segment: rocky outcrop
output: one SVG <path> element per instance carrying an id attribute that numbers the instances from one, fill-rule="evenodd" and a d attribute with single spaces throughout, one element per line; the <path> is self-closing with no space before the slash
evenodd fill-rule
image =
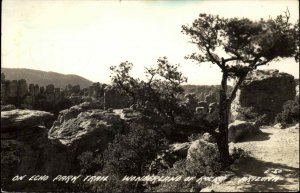
<path id="1" fill-rule="evenodd" d="M 169 145 L 169 148 L 165 150 L 158 154 L 156 158 L 152 161 L 149 168 L 149 172 L 152 173 L 156 173 L 161 170 L 171 168 L 175 162 L 181 159 L 185 159 L 187 155 L 188 150 L 191 144 L 191 142 L 186 142 L 184 143 L 176 143 Z"/>
<path id="2" fill-rule="evenodd" d="M 239 120 L 235 120 L 233 123 L 229 124 L 228 131 L 228 141 L 230 142 L 234 142 L 234 143 L 239 141 L 250 135 L 257 133 L 260 131 L 258 127 L 255 123 L 251 122 L 248 122 Z"/>
<path id="3" fill-rule="evenodd" d="M 294 77 L 292 75 L 285 73 L 281 73 L 277 70 L 266 70 L 268 71 L 257 70 L 247 76 L 244 82 L 241 86 L 237 93 L 236 99 L 234 101 L 232 105 L 232 110 L 234 118 L 238 117 L 239 109 L 241 107 L 253 107 L 254 111 L 260 115 L 266 114 L 268 122 L 274 122 L 276 115 L 282 111 L 283 104 L 287 101 L 294 99 L 296 94 Z"/>
<path id="4" fill-rule="evenodd" d="M 57 121 L 55 122 L 49 132 L 48 136 L 50 140 L 53 140 L 66 147 L 78 149 L 82 149 L 81 152 L 85 150 L 90 150 L 94 148 L 101 148 L 103 151 L 107 144 L 111 141 L 115 134 L 119 133 L 122 129 L 122 121 L 119 116 L 115 115 L 114 113 L 110 113 L 102 110 L 89 110 L 91 111 L 81 112 L 76 118 L 63 118 L 61 122 Z M 93 141 L 93 143 L 90 142 Z"/>
<path id="5" fill-rule="evenodd" d="M 123 127 L 123 120 L 117 114 L 112 111 L 105 111 L 98 108 L 92 103 L 85 102 L 79 105 L 74 106 L 69 109 L 61 111 L 60 114 L 48 133 L 48 137 L 52 142 L 54 144 L 64 148 L 68 151 L 72 151 L 74 156 L 75 157 L 81 153 L 88 150 L 89 151 L 103 151 L 106 147 L 109 142 L 112 141 L 115 135 L 116 134 L 121 132 Z"/>
<path id="6" fill-rule="evenodd" d="M 17 129 L 21 129 L 31 127 L 43 125 L 46 121 L 52 118 L 53 114 L 47 112 L 34 110 L 29 110 L 13 109 L 15 110 L 5 111 L 1 112 L 1 132 L 4 131 Z"/>
<path id="7" fill-rule="evenodd" d="M 41 124 L 47 121 L 47 119 L 52 117 L 52 114 L 47 112 L 31 110 L 25 110 L 15 109 L 8 111 L 2 111 L 1 116 L 1 186 L 4 190 L 15 191 L 31 191 L 50 190 L 54 188 L 54 183 L 38 183 L 40 184 L 29 183 L 27 180 L 18 182 L 14 182 L 10 179 L 16 175 L 26 175 L 28 176 L 40 174 L 40 175 L 44 174 L 53 177 L 60 174 L 68 174 L 72 169 L 72 164 L 70 164 L 70 160 L 67 154 L 59 148 L 51 144 L 47 135 L 48 129 Z"/>
<path id="8" fill-rule="evenodd" d="M 1 105 L 1 112 L 4 111 L 8 111 L 16 109 L 17 108 L 13 105 L 8 105 L 10 104 L 6 105 Z"/>

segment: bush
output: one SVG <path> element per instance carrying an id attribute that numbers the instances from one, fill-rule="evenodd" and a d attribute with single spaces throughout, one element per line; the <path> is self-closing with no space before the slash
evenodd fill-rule
<path id="1" fill-rule="evenodd" d="M 87 152 L 84 152 L 76 158 L 79 160 L 80 169 L 80 173 L 83 174 L 89 174 L 87 175 L 94 173 L 94 171 L 98 170 L 103 167 L 102 155 L 101 154 L 97 154 L 90 151 L 85 151 Z"/>
<path id="2" fill-rule="evenodd" d="M 299 99 L 298 97 L 294 100 L 290 100 L 285 103 L 283 107 L 283 111 L 277 115 L 275 119 L 275 123 L 281 123 L 282 125 L 286 125 L 298 123 L 299 121 Z"/>
<path id="3" fill-rule="evenodd" d="M 188 182 L 184 181 L 185 178 L 189 176 L 190 177 L 187 170 L 186 169 L 186 160 L 179 160 L 173 164 L 173 167 L 166 170 L 161 171 L 156 175 L 161 176 L 169 176 L 171 177 L 182 176 L 181 180 L 176 182 L 158 182 L 154 184 L 150 183 L 147 184 L 147 188 L 146 191 L 149 192 L 190 192 L 191 189 L 196 190 L 200 190 L 202 187 L 196 183 L 196 180 L 195 180 Z"/>
<path id="4" fill-rule="evenodd" d="M 249 152 L 244 151 L 243 149 L 234 147 L 232 150 L 232 151 L 231 155 L 234 160 L 240 159 L 242 158 L 246 158 L 250 157 Z"/>
<path id="5" fill-rule="evenodd" d="M 236 119 L 239 120 L 250 122 L 255 122 L 258 127 L 267 124 L 267 117 L 264 113 L 264 115 L 260 115 L 256 112 L 255 111 L 253 107 L 239 107 L 237 111 L 238 113 Z"/>
<path id="6" fill-rule="evenodd" d="M 163 136 L 159 133 L 151 129 L 149 129 L 135 123 L 130 129 L 129 133 L 125 135 L 120 134 L 116 135 L 114 140 L 103 153 L 103 167 L 102 171 L 98 171 L 96 175 L 109 176 L 110 180 L 105 183 L 101 182 L 93 184 L 92 189 L 94 191 L 109 191 L 118 192 L 131 191 L 136 190 L 141 191 L 145 188 L 140 181 L 140 183 L 134 182 L 121 182 L 122 178 L 127 175 L 128 176 L 140 176 L 147 175 L 148 169 L 150 164 L 152 160 L 156 157 L 157 153 L 163 149 L 167 148 L 167 142 Z"/>

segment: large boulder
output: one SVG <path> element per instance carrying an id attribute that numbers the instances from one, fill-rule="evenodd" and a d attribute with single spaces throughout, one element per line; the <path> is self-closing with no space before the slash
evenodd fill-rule
<path id="1" fill-rule="evenodd" d="M 186 164 L 186 169 L 193 175 L 204 175 L 208 176 L 216 174 L 221 169 L 220 156 L 218 148 L 216 143 L 210 142 L 206 140 L 202 139 L 198 139 L 198 140 L 193 141 L 189 148 L 187 153 Z"/>
<path id="2" fill-rule="evenodd" d="M 5 105 L 1 105 L 1 111 L 8 111 L 16 109 L 17 108 L 13 105 L 9 104 Z"/>
<path id="3" fill-rule="evenodd" d="M 281 112 L 284 103 L 289 100 L 293 100 L 296 94 L 294 77 L 292 75 L 285 73 L 281 73 L 277 70 L 267 70 L 265 71 L 261 70 L 257 70 L 247 76 L 244 82 L 241 86 L 237 93 L 236 99 L 232 102 L 232 110 L 234 120 L 238 116 L 240 107 L 253 107 L 254 111 L 260 115 L 266 114 L 267 121 L 273 122 L 277 114 Z"/>
<path id="4" fill-rule="evenodd" d="M 185 159 L 187 155 L 188 150 L 191 144 L 191 142 L 186 142 L 184 143 L 178 143 L 170 144 L 168 149 L 164 150 L 158 154 L 156 158 L 152 161 L 149 168 L 149 172 L 152 173 L 156 173 L 162 170 L 163 169 L 167 169 L 172 167 L 175 162 L 181 159 Z"/>
<path id="5" fill-rule="evenodd" d="M 86 102 L 85 102 L 78 105 L 73 106 L 68 109 L 60 111 L 57 121 L 60 123 L 62 123 L 69 120 L 70 119 L 76 118 L 81 112 L 84 112 L 88 110 L 96 109 L 100 109 L 101 107 L 98 103 Z"/>
<path id="6" fill-rule="evenodd" d="M 47 184 L 43 183 L 37 184 L 31 183 L 27 181 L 23 181 L 15 182 L 10 179 L 17 175 L 26 175 L 28 176 L 40 174 L 44 174 L 53 177 L 60 174 L 67 174 L 71 172 L 72 165 L 70 157 L 63 151 L 59 148 L 53 145 L 48 139 L 48 129 L 40 124 L 53 116 L 54 115 L 43 111 L 26 110 L 14 109 L 16 110 L 5 111 L 1 112 L 1 169 L 1 187 L 6 190 L 13 191 L 33 191 L 50 190 L 54 188 L 54 184 L 50 182 Z"/>
<path id="7" fill-rule="evenodd" d="M 258 133 L 260 131 L 258 127 L 254 122 L 250 122 L 238 120 L 235 120 L 233 123 L 229 124 L 228 131 L 228 141 L 230 142 L 234 142 L 234 143 L 239 141 L 244 138 L 252 134 Z"/>
<path id="8" fill-rule="evenodd" d="M 123 122 L 119 115 L 116 115 L 115 113 L 102 110 L 89 110 L 79 113 L 76 117 L 72 117 L 78 109 L 70 114 L 66 113 L 67 117 L 59 117 L 57 122 L 55 121 L 48 134 L 48 138 L 58 145 L 62 145 L 68 149 L 76 151 L 78 153 L 88 150 L 90 151 L 96 148 L 100 150 L 104 150 L 108 143 L 113 139 L 115 134 L 120 133 L 123 127 Z"/>
<path id="9" fill-rule="evenodd" d="M 5 111 L 1 112 L 1 133 L 2 131 L 11 130 L 15 130 L 21 128 L 25 128 L 37 126 L 42 125 L 48 120 L 52 118 L 53 114 L 43 111 L 34 110 L 30 110 L 14 109 L 15 110 Z"/>

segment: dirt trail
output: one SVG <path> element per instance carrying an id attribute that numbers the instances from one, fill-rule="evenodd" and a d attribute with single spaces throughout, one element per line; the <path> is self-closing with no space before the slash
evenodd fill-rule
<path id="1" fill-rule="evenodd" d="M 234 175 L 230 180 L 222 184 L 210 186 L 210 188 L 217 192 L 232 192 L 236 191 L 241 192 L 251 192 L 256 191 L 258 192 L 299 191 L 299 129 L 295 129 L 295 127 L 291 127 L 286 129 L 280 129 L 269 127 L 261 128 L 262 133 L 254 137 L 252 137 L 242 142 L 234 144 L 235 147 L 239 147 L 246 151 L 250 152 L 251 157 L 234 164 L 233 164 L 232 168 Z M 241 182 L 241 178 L 250 176 L 261 177 L 279 177 L 279 181 L 261 181 Z M 275 169 L 281 170 L 283 172 L 275 174 Z M 267 170 L 272 170 L 270 171 L 266 173 Z"/>

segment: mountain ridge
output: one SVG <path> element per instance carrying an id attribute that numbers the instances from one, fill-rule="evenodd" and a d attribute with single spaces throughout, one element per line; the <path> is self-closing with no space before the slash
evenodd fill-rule
<path id="1" fill-rule="evenodd" d="M 4 73 L 6 81 L 7 80 L 16 80 L 25 79 L 28 85 L 29 84 L 37 84 L 40 86 L 46 86 L 50 84 L 52 84 L 56 87 L 63 88 L 65 88 L 67 84 L 75 85 L 79 84 L 81 88 L 88 88 L 93 82 L 85 78 L 78 75 L 72 74 L 65 74 L 49 71 L 45 71 L 32 69 L 22 68 L 1 68 L 1 73 Z"/>

